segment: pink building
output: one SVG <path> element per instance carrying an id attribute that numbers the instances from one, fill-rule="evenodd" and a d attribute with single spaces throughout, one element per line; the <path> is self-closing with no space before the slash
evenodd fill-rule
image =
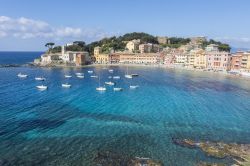
<path id="1" fill-rule="evenodd" d="M 219 70 L 229 70 L 230 68 L 230 54 L 228 52 L 212 51 L 206 51 L 205 56 L 206 54 L 207 63 L 207 67 L 208 69 Z"/>

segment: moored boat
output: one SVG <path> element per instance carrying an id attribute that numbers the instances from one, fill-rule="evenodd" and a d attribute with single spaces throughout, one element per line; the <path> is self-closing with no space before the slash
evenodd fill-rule
<path id="1" fill-rule="evenodd" d="M 109 69 L 109 72 L 112 73 L 113 73 L 114 70 L 113 69 Z"/>
<path id="2" fill-rule="evenodd" d="M 132 79 L 134 77 L 132 75 L 128 74 L 126 74 L 125 77 L 126 78 Z"/>
<path id="3" fill-rule="evenodd" d="M 92 75 L 89 77 L 94 78 L 98 78 L 98 76 L 96 75 Z"/>
<path id="4" fill-rule="evenodd" d="M 65 78 L 71 78 L 73 76 L 69 75 L 65 75 Z"/>
<path id="5" fill-rule="evenodd" d="M 114 84 L 115 86 L 115 83 L 110 81 L 109 82 L 105 82 L 105 84 L 113 86 Z"/>
<path id="6" fill-rule="evenodd" d="M 133 79 L 132 78 L 134 77 L 130 74 L 128 74 L 128 66 L 127 68 L 127 72 L 126 70 L 125 78 Z"/>
<path id="7" fill-rule="evenodd" d="M 77 75 L 77 78 L 84 78 L 84 75 Z"/>
<path id="8" fill-rule="evenodd" d="M 35 86 L 39 89 L 42 90 L 47 90 L 48 88 L 48 87 L 44 85 Z"/>
<path id="9" fill-rule="evenodd" d="M 104 87 L 97 87 L 96 90 L 99 91 L 106 91 L 106 88 Z"/>
<path id="10" fill-rule="evenodd" d="M 84 75 L 84 73 L 79 72 L 75 73 L 77 75 L 75 76 L 80 76 Z"/>
<path id="11" fill-rule="evenodd" d="M 120 79 L 120 76 L 113 76 L 113 79 Z"/>
<path id="12" fill-rule="evenodd" d="M 26 74 L 19 73 L 17 76 L 20 78 L 27 78 L 29 76 Z"/>
<path id="13" fill-rule="evenodd" d="M 88 73 L 92 74 L 94 72 L 91 70 L 89 70 Z"/>
<path id="14" fill-rule="evenodd" d="M 63 84 L 62 83 L 62 87 L 67 88 L 71 88 L 71 85 L 67 83 Z"/>
<path id="15" fill-rule="evenodd" d="M 139 88 L 139 85 L 130 85 L 130 89 L 135 89 Z"/>
<path id="16" fill-rule="evenodd" d="M 124 88 L 119 88 L 117 87 L 112 89 L 115 91 L 122 91 L 123 89 Z"/>
<path id="17" fill-rule="evenodd" d="M 44 81 L 47 80 L 43 77 L 35 77 L 35 80 L 40 81 Z"/>
<path id="18" fill-rule="evenodd" d="M 137 74 L 131 74 L 132 77 L 136 77 L 140 75 Z"/>

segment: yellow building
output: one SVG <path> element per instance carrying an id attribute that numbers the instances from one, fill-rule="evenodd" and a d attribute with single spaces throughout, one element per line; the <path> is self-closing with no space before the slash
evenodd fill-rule
<path id="1" fill-rule="evenodd" d="M 161 60 L 162 57 L 160 53 L 143 53 L 145 54 L 137 53 L 123 53 L 121 54 L 120 55 L 120 63 L 131 64 L 158 64 Z"/>
<path id="2" fill-rule="evenodd" d="M 203 69 L 207 67 L 206 62 L 207 64 L 206 59 L 205 51 L 201 49 L 198 50 L 197 49 L 194 53 L 194 68 L 198 68 Z"/>
<path id="3" fill-rule="evenodd" d="M 101 47 L 95 47 L 94 50 L 95 63 L 102 64 L 106 64 L 110 62 L 110 59 L 109 56 L 110 58 L 109 54 L 102 54 L 101 51 Z"/>
<path id="4" fill-rule="evenodd" d="M 247 71 L 249 71 L 250 73 L 250 52 L 245 52 L 242 54 L 241 65 L 241 69 Z"/>

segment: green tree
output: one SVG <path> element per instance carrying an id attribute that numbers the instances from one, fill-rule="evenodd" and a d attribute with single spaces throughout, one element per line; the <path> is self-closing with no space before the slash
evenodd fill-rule
<path id="1" fill-rule="evenodd" d="M 45 47 L 49 47 L 48 48 L 49 53 L 53 47 L 55 44 L 56 43 L 50 42 L 48 43 L 47 44 L 46 42 Z"/>

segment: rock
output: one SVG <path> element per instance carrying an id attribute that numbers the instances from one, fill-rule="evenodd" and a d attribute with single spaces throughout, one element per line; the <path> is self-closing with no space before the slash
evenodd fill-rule
<path id="1" fill-rule="evenodd" d="M 177 145 L 188 148 L 198 148 L 202 150 L 207 156 L 212 157 L 219 159 L 230 158 L 234 160 L 236 165 L 249 166 L 250 164 L 250 144 L 241 144 L 231 143 L 229 144 L 221 142 L 208 142 L 210 141 L 202 142 L 196 142 L 191 140 L 185 139 L 178 139 L 174 138 L 173 140 L 173 144 L 174 143 Z M 216 163 L 212 164 L 208 164 L 206 162 L 205 165 L 217 166 L 218 164 Z M 200 165 L 198 166 L 203 166 L 204 164 L 205 163 L 199 163 Z"/>

